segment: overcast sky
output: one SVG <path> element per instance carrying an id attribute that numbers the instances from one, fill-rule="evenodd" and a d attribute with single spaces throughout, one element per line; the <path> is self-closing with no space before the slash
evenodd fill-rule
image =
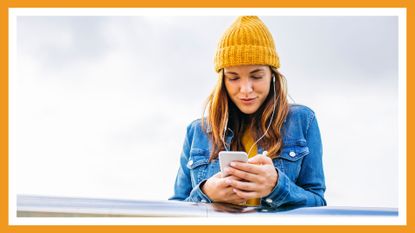
<path id="1" fill-rule="evenodd" d="M 17 21 L 17 74 L 10 79 L 10 156 L 15 166 L 11 168 L 15 189 L 18 194 L 25 194 L 140 199 L 167 199 L 172 193 L 186 127 L 191 121 L 201 116 L 205 101 L 217 78 L 214 68 L 213 59 L 218 40 L 235 17 L 212 16 L 194 17 L 187 16 L 175 17 L 94 17 L 18 16 Z M 298 103 L 311 107 L 316 113 L 323 140 L 323 155 L 327 189 L 326 196 L 329 205 L 354 206 L 398 206 L 398 18 L 393 16 L 377 17 L 285 17 L 263 16 L 262 19 L 273 35 L 281 62 L 280 71 L 286 76 L 290 96 Z"/>

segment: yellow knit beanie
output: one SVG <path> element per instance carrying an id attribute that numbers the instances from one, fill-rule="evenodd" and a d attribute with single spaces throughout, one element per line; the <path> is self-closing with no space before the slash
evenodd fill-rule
<path id="1" fill-rule="evenodd" d="M 242 16 L 237 18 L 235 22 L 227 29 L 219 42 L 214 61 L 215 63 L 215 68 L 216 72 L 225 67 L 240 65 L 269 65 L 279 69 L 279 58 L 277 54 L 272 36 L 270 32 L 263 22 L 256 16 Z"/>

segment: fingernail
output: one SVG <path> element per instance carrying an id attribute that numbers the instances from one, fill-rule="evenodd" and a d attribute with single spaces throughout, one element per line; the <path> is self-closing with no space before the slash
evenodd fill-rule
<path id="1" fill-rule="evenodd" d="M 231 184 L 231 180 L 228 179 L 224 182 L 226 182 L 226 184 Z"/>
<path id="2" fill-rule="evenodd" d="M 236 163 L 232 162 L 231 161 L 230 166 L 235 166 L 235 164 Z"/>

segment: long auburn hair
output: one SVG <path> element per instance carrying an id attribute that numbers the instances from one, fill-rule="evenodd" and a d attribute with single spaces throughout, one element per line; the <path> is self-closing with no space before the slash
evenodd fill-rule
<path id="1" fill-rule="evenodd" d="M 223 68 L 219 73 L 218 81 L 208 98 L 202 116 L 202 126 L 206 133 L 208 126 L 210 130 L 208 133 L 212 143 L 212 148 L 209 161 L 217 158 L 220 151 L 225 150 L 223 140 L 225 140 L 225 127 L 231 128 L 234 134 L 234 137 L 230 145 L 230 150 L 235 151 L 243 151 L 242 138 L 244 131 L 249 129 L 255 141 L 264 134 L 269 123 L 272 114 L 274 101 L 274 88 L 271 86 L 269 93 L 264 102 L 256 112 L 249 116 L 241 112 L 229 97 L 224 82 Z M 281 130 L 289 109 L 287 97 L 287 89 L 285 77 L 274 67 L 270 67 L 272 73 L 275 77 L 275 86 L 276 96 L 275 94 L 276 107 L 270 128 L 265 136 L 256 144 L 268 151 L 268 157 L 273 158 L 278 156 L 283 145 Z M 204 117 L 206 109 L 208 112 L 207 118 Z M 272 86 L 272 78 L 270 84 Z"/>

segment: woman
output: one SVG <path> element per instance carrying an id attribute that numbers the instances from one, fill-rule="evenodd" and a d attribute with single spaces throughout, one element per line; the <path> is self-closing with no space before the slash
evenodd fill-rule
<path id="1" fill-rule="evenodd" d="M 244 16 L 238 18 L 224 34 L 219 43 L 215 58 L 215 68 L 219 75 L 216 86 L 209 97 L 206 109 L 208 113 L 206 118 L 192 122 L 188 127 L 174 189 L 174 195 L 169 199 L 197 202 L 221 202 L 251 206 L 262 205 L 274 208 L 285 207 L 318 206 L 327 205 L 324 198 L 325 186 L 322 159 L 322 145 L 318 125 L 313 111 L 302 105 L 288 105 L 285 78 L 278 72 L 279 60 L 271 33 L 257 16 Z M 218 160 L 218 152 L 227 150 L 248 152 L 249 159 L 247 163 L 233 162 L 226 172 L 229 176 L 224 176 L 220 171 Z"/>

